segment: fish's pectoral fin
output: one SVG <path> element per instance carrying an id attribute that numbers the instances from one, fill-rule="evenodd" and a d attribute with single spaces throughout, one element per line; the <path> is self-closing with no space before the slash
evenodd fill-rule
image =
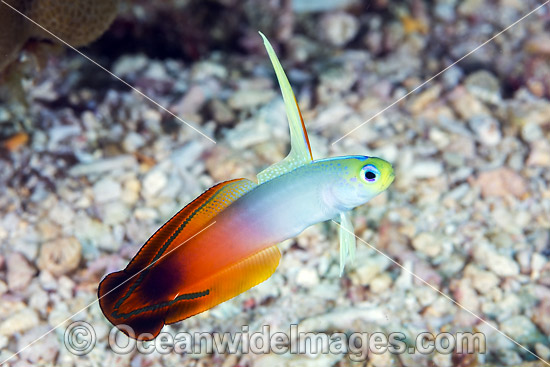
<path id="1" fill-rule="evenodd" d="M 355 238 L 353 225 L 351 221 L 351 216 L 350 212 L 340 212 L 340 226 L 339 230 L 340 248 L 340 276 L 342 276 L 344 272 L 345 264 L 348 263 L 353 263 L 355 259 L 356 249 L 356 238 Z"/>
<path id="2" fill-rule="evenodd" d="M 183 288 L 182 292 L 188 293 L 201 290 L 208 290 L 208 295 L 191 299 L 184 299 L 172 305 L 169 310 L 165 319 L 165 323 L 169 324 L 177 322 L 204 311 L 232 298 L 268 279 L 274 272 L 278 266 L 281 254 L 277 246 L 275 245 L 258 252 L 193 285 L 192 289 Z"/>
<path id="3" fill-rule="evenodd" d="M 308 134 L 296 99 L 286 75 L 271 45 L 265 36 L 259 32 L 263 39 L 267 51 L 275 71 L 280 87 L 285 105 L 290 130 L 291 148 L 289 155 L 283 160 L 269 167 L 257 175 L 258 183 L 262 183 L 288 172 L 313 160 Z"/>

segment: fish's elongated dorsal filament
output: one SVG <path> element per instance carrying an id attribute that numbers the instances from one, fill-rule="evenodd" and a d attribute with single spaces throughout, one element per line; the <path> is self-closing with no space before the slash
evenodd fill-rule
<path id="1" fill-rule="evenodd" d="M 287 157 L 283 160 L 274 164 L 258 174 L 258 183 L 263 183 L 303 165 L 313 161 L 313 159 L 308 134 L 298 104 L 287 77 L 271 45 L 265 36 L 259 32 L 263 39 L 267 51 L 274 68 L 281 90 L 289 123 L 291 142 L 291 150 Z"/>

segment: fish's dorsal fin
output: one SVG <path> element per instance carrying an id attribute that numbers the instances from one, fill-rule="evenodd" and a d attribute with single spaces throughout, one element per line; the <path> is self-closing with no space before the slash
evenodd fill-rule
<path id="1" fill-rule="evenodd" d="M 132 274 L 139 272 L 165 253 L 170 251 L 172 247 L 178 246 L 191 236 L 195 234 L 207 225 L 210 220 L 216 215 L 247 192 L 258 186 L 250 180 L 241 178 L 220 183 L 210 188 L 182 209 L 153 234 L 134 257 L 127 266 L 125 270 L 127 273 Z"/>
<path id="2" fill-rule="evenodd" d="M 282 93 L 290 129 L 291 147 L 290 152 L 286 158 L 279 162 L 274 164 L 261 172 L 257 176 L 259 184 L 265 182 L 290 171 L 298 167 L 313 161 L 313 157 L 307 132 L 298 104 L 287 77 L 271 45 L 265 36 L 259 32 L 263 39 L 267 51 L 274 68 Z"/>
<path id="3" fill-rule="evenodd" d="M 346 262 L 353 263 L 355 259 L 356 246 L 356 242 L 353 225 L 351 221 L 351 217 L 350 212 L 340 212 L 340 227 L 339 231 L 340 243 L 340 276 L 342 276 L 344 272 Z"/>

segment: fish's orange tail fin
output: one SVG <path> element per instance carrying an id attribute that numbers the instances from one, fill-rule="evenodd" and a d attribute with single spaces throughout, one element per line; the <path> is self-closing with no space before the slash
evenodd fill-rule
<path id="1" fill-rule="evenodd" d="M 130 287 L 135 286 L 136 275 L 132 280 L 130 275 L 124 271 L 121 271 L 110 274 L 102 280 L 99 286 L 98 295 L 100 306 L 104 314 L 109 321 L 130 337 L 136 338 L 140 335 L 152 334 L 150 338 L 141 338 L 147 340 L 153 339 L 160 331 L 165 323 L 164 321 L 167 309 L 159 309 L 146 313 L 139 313 L 134 316 L 126 314 L 120 315 L 118 311 L 120 306 L 120 302 L 126 294 L 131 294 Z"/>
<path id="2" fill-rule="evenodd" d="M 123 271 L 113 273 L 104 278 L 99 287 L 98 292 L 100 306 L 107 319 L 123 331 L 128 332 L 121 326 L 124 324 L 132 328 L 135 334 L 149 333 L 152 335 L 144 340 L 153 339 L 160 331 L 171 307 L 184 301 L 192 303 L 209 295 L 209 288 L 194 290 L 188 288 L 193 286 L 173 274 L 178 270 L 165 265 L 164 257 L 179 256 L 185 252 L 186 242 L 209 225 L 215 216 L 244 194 L 254 188 L 256 184 L 246 179 L 237 179 L 219 184 L 209 189 L 181 210 L 151 236 Z M 181 261 L 184 266 L 186 261 L 193 261 L 191 257 L 183 256 Z M 207 308 L 201 308 L 201 312 Z"/>

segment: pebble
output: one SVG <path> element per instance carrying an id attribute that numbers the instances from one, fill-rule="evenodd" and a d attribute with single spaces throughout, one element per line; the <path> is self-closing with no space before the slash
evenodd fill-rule
<path id="1" fill-rule="evenodd" d="M 504 231 L 510 233 L 520 235 L 525 227 L 528 225 L 531 220 L 531 216 L 528 212 L 522 211 L 515 213 L 511 213 L 506 209 L 502 207 L 496 207 L 491 214 L 494 221 L 494 223 Z M 497 246 L 501 247 L 498 242 L 494 241 Z M 505 236 L 503 233 L 501 236 Z"/>
<path id="2" fill-rule="evenodd" d="M 113 66 L 112 72 L 116 75 L 121 76 L 125 76 L 133 74 L 141 70 L 145 69 L 149 61 L 147 57 L 143 55 L 124 55 L 117 59 Z"/>
<path id="3" fill-rule="evenodd" d="M 530 122 L 527 122 L 526 124 L 522 126 L 521 131 L 521 135 L 523 139 L 527 142 L 533 142 L 544 139 L 544 135 L 542 129 L 539 124 L 534 123 Z"/>
<path id="4" fill-rule="evenodd" d="M 544 255 L 537 253 L 533 253 L 531 260 L 531 278 L 533 279 L 537 279 L 540 277 L 541 273 L 545 266 L 547 261 L 546 257 Z"/>
<path id="5" fill-rule="evenodd" d="M 37 283 L 33 290 L 28 302 L 28 306 L 39 312 L 43 317 L 46 313 L 49 300 L 47 291 L 39 287 Z"/>
<path id="6" fill-rule="evenodd" d="M 21 357 L 26 360 L 32 363 L 32 365 L 53 364 L 55 362 L 59 352 L 60 345 L 55 334 L 50 332 L 51 328 L 46 325 L 41 325 L 32 328 L 23 334 L 18 340 L 17 349 L 21 351 Z M 32 343 L 32 348 L 27 348 L 25 347 Z"/>
<path id="7" fill-rule="evenodd" d="M 48 220 L 41 220 L 37 225 L 38 228 L 40 233 L 41 239 L 46 240 L 52 239 L 56 237 L 60 236 L 61 228 L 57 225 Z"/>
<path id="8" fill-rule="evenodd" d="M 501 135 L 499 123 L 497 120 L 488 116 L 475 116 L 469 121 L 469 125 L 476 135 L 477 139 L 482 143 L 488 146 L 495 146 L 501 142 L 502 135 Z"/>
<path id="9" fill-rule="evenodd" d="M 466 89 L 474 96 L 483 101 L 495 104 L 497 104 L 501 101 L 500 82 L 493 74 L 485 70 L 481 70 L 468 75 L 464 82 Z"/>
<path id="10" fill-rule="evenodd" d="M 535 344 L 535 353 L 543 359 L 547 361 L 550 360 L 550 347 L 540 342 Z"/>
<path id="11" fill-rule="evenodd" d="M 498 285 L 500 281 L 497 275 L 492 272 L 481 269 L 475 265 L 469 263 L 464 270 L 464 275 L 469 278 L 472 283 L 473 287 L 481 294 L 485 294 Z"/>
<path id="12" fill-rule="evenodd" d="M 122 191 L 120 183 L 109 177 L 105 177 L 96 182 L 93 187 L 94 200 L 99 204 L 110 202 L 114 200 L 118 200 L 121 195 L 121 191 Z"/>
<path id="13" fill-rule="evenodd" d="M 159 215 L 157 211 L 155 209 L 146 207 L 138 207 L 134 212 L 132 216 L 141 221 L 153 221 L 157 219 Z"/>
<path id="14" fill-rule="evenodd" d="M 319 278 L 318 274 L 316 270 L 311 268 L 304 267 L 300 269 L 296 275 L 296 283 L 301 286 L 306 288 L 310 288 L 315 286 L 319 284 Z"/>
<path id="15" fill-rule="evenodd" d="M 112 225 L 119 224 L 124 222 L 128 219 L 130 215 L 130 211 L 128 207 L 124 203 L 117 201 L 112 201 L 114 202 L 106 203 L 101 209 L 101 216 L 104 223 L 108 225 Z"/>
<path id="16" fill-rule="evenodd" d="M 346 356 L 342 353 L 338 353 L 318 354 L 313 356 L 302 353 L 302 354 L 289 355 L 285 354 L 276 354 L 272 353 L 270 354 L 263 354 L 254 360 L 254 366 L 257 367 L 287 366 L 314 367 L 328 367 L 333 366 Z"/>
<path id="17" fill-rule="evenodd" d="M 73 291 L 75 287 L 75 282 L 66 276 L 64 275 L 59 277 L 58 284 L 58 293 L 62 298 L 67 299 L 71 299 L 73 296 Z"/>
<path id="18" fill-rule="evenodd" d="M 128 205 L 134 205 L 139 198 L 139 194 L 141 189 L 141 182 L 135 178 L 131 178 L 125 181 L 124 181 L 121 195 L 120 200 Z"/>
<path id="19" fill-rule="evenodd" d="M 437 84 L 432 86 L 421 92 L 412 99 L 409 106 L 411 113 L 418 115 L 429 107 L 429 105 L 437 101 L 440 96 L 442 89 L 442 85 Z"/>
<path id="20" fill-rule="evenodd" d="M 213 118 L 218 124 L 223 125 L 229 124 L 235 120 L 235 115 L 231 109 L 223 102 L 217 99 L 214 99 L 209 104 L 209 109 L 211 113 Z"/>
<path id="21" fill-rule="evenodd" d="M 145 138 L 140 134 L 136 132 L 129 132 L 124 138 L 122 142 L 122 146 L 125 151 L 129 153 L 133 153 L 137 151 L 145 145 Z"/>
<path id="22" fill-rule="evenodd" d="M 27 308 L 17 312 L 6 319 L 0 323 L 0 335 L 12 336 L 17 333 L 21 333 L 34 327 L 39 324 L 39 318 L 36 312 L 31 309 Z"/>
<path id="23" fill-rule="evenodd" d="M 238 110 L 244 110 L 254 108 L 265 104 L 272 100 L 275 96 L 274 90 L 270 89 L 263 90 L 239 90 L 232 94 L 228 101 L 228 105 L 233 109 Z"/>
<path id="24" fill-rule="evenodd" d="M 539 125 L 543 125 L 547 124 L 548 115 L 550 114 L 550 102 L 544 99 L 540 99 L 528 102 L 510 101 L 508 110 L 509 116 L 511 122 L 521 127 L 528 123 Z"/>
<path id="25" fill-rule="evenodd" d="M 531 149 L 528 157 L 526 162 L 527 166 L 533 166 L 550 167 L 550 145 L 549 141 L 545 139 L 534 141 L 531 145 Z"/>
<path id="26" fill-rule="evenodd" d="M 519 273 L 519 266 L 511 257 L 498 253 L 488 245 L 480 244 L 474 248 L 474 257 L 478 263 L 482 264 L 498 276 L 502 277 L 517 276 Z"/>
<path id="27" fill-rule="evenodd" d="M 456 87 L 460 82 L 464 75 L 464 71 L 457 65 L 456 65 L 451 68 L 447 70 L 444 74 L 441 75 L 442 81 L 445 86 L 450 89 Z"/>
<path id="28" fill-rule="evenodd" d="M 385 270 L 389 265 L 389 260 L 383 257 L 377 257 L 375 258 L 368 258 L 364 261 L 349 275 L 353 283 L 354 284 L 358 284 L 366 286 L 370 284 L 373 279 L 379 274 Z"/>
<path id="29" fill-rule="evenodd" d="M 442 247 L 441 240 L 432 234 L 427 232 L 423 232 L 418 235 L 412 240 L 412 244 L 415 249 L 426 255 L 430 257 L 435 257 L 439 255 L 442 251 Z"/>
<path id="30" fill-rule="evenodd" d="M 494 197 L 505 197 L 511 195 L 520 198 L 527 192 L 527 186 L 524 178 L 514 171 L 508 168 L 504 167 L 488 171 L 481 172 L 476 181 L 474 179 L 472 183 L 476 186 L 480 187 L 483 198 Z"/>
<path id="31" fill-rule="evenodd" d="M 522 359 L 518 352 L 515 351 L 510 349 L 504 349 L 499 351 L 498 355 L 498 359 L 502 361 L 506 361 L 507 366 L 518 366 L 522 367 L 524 366 L 520 366 Z M 534 365 L 536 366 L 534 367 L 540 367 L 538 366 Z"/>
<path id="32" fill-rule="evenodd" d="M 532 36 L 525 44 L 524 49 L 528 52 L 534 54 L 546 56 L 550 56 L 550 33 L 546 32 L 541 32 L 543 33 L 538 33 Z"/>
<path id="33" fill-rule="evenodd" d="M 458 114 L 461 118 L 467 121 L 476 116 L 489 116 L 491 115 L 490 111 L 481 101 L 466 90 L 465 88 L 457 87 L 449 96 L 450 101 L 453 107 Z"/>
<path id="34" fill-rule="evenodd" d="M 161 126 L 162 128 L 161 120 L 162 122 L 162 114 L 158 111 L 154 109 L 149 109 L 145 111 L 144 111 L 142 116 L 145 124 L 147 128 L 148 129 L 158 134 L 162 132 Z"/>
<path id="35" fill-rule="evenodd" d="M 165 64 L 159 61 L 155 60 L 149 60 L 146 68 L 144 73 L 144 77 L 150 79 L 157 81 L 169 80 L 170 78 L 166 70 Z"/>
<path id="36" fill-rule="evenodd" d="M 200 61 L 194 64 L 193 65 L 191 71 L 191 79 L 197 82 L 212 78 L 224 79 L 227 78 L 228 72 L 226 67 L 222 64 L 208 60 Z"/>
<path id="37" fill-rule="evenodd" d="M 539 305 L 535 309 L 533 315 L 533 321 L 546 335 L 550 337 L 550 299 L 546 298 L 541 301 Z"/>
<path id="38" fill-rule="evenodd" d="M 246 120 L 240 123 L 233 129 L 226 131 L 226 139 L 231 147 L 234 149 L 242 149 L 264 142 L 269 141 L 272 136 L 272 131 L 268 125 L 262 121 L 258 121 L 257 119 L 249 119 L 251 120 Z"/>
<path id="39" fill-rule="evenodd" d="M 530 346 L 538 342 L 544 342 L 546 338 L 539 332 L 536 326 L 532 323 L 530 319 L 523 315 L 517 315 L 519 316 L 514 316 L 500 323 L 500 330 L 512 338 L 519 343 L 525 345 Z"/>
<path id="40" fill-rule="evenodd" d="M 133 155 L 122 155 L 117 157 L 101 159 L 87 163 L 78 164 L 70 168 L 68 173 L 72 176 L 84 176 L 101 174 L 109 172 L 111 175 L 114 171 L 137 167 L 137 161 Z"/>
<path id="41" fill-rule="evenodd" d="M 173 106 L 173 110 L 177 115 L 190 116 L 195 116 L 200 110 L 206 102 L 207 98 L 203 89 L 201 85 L 192 85 L 188 90 L 182 99 Z"/>
<path id="42" fill-rule="evenodd" d="M 341 12 L 331 12 L 322 16 L 319 22 L 319 30 L 320 34 L 324 40 L 328 41 L 331 45 L 339 47 L 343 46 L 355 37 L 359 29 L 359 22 L 355 17 L 347 13 Z"/>
<path id="43" fill-rule="evenodd" d="M 370 283 L 369 288 L 373 293 L 378 294 L 386 291 L 390 289 L 393 281 L 390 275 L 386 273 L 382 273 L 374 278 Z"/>
<path id="44" fill-rule="evenodd" d="M 81 255 L 81 243 L 74 237 L 69 237 L 46 242 L 41 246 L 39 258 L 37 262 L 37 265 L 40 270 L 46 270 L 52 274 L 58 276 L 68 273 L 76 269 L 80 263 Z"/>
<path id="45" fill-rule="evenodd" d="M 81 132 L 81 127 L 78 125 L 61 125 L 50 128 L 48 132 L 49 134 L 49 138 L 48 145 L 54 147 L 60 144 L 64 140 L 69 137 L 74 136 L 72 137 L 79 135 Z"/>
<path id="46" fill-rule="evenodd" d="M 11 291 L 20 291 L 25 289 L 30 283 L 32 279 L 36 273 L 35 269 L 23 255 L 17 252 L 15 252 L 8 255 L 6 263 L 7 263 L 7 274 L 6 276 L 8 288 Z"/>
<path id="47" fill-rule="evenodd" d="M 417 179 L 425 179 L 434 178 L 440 176 L 443 172 L 443 166 L 441 161 L 429 160 L 418 160 L 412 163 L 414 164 L 408 170 L 403 173 Z"/>
<path id="48" fill-rule="evenodd" d="M 141 194 L 145 197 L 153 197 L 159 193 L 166 185 L 168 183 L 168 179 L 166 175 L 162 170 L 158 168 L 154 168 L 147 173 L 143 179 L 143 184 L 141 190 Z"/>
<path id="49" fill-rule="evenodd" d="M 332 11 L 338 9 L 344 9 L 349 7 L 354 4 L 358 3 L 358 0 L 318 0 L 314 2 L 307 0 L 294 0 L 292 3 L 292 8 L 295 12 L 300 13 L 308 13 L 317 12 Z"/>
<path id="50" fill-rule="evenodd" d="M 39 272 L 39 282 L 42 288 L 47 291 L 51 290 L 55 290 L 57 287 L 57 281 L 55 277 L 48 271 L 47 270 L 43 270 Z"/>
<path id="51" fill-rule="evenodd" d="M 382 367 L 393 366 L 397 363 L 396 362 L 394 355 L 387 350 L 382 353 L 379 352 L 370 354 L 368 360 L 370 365 L 374 367 Z M 362 352 L 357 354 L 360 358 Z M 385 348 L 381 348 L 382 351 Z"/>
<path id="52" fill-rule="evenodd" d="M 457 281 L 453 281 L 450 286 L 453 293 L 453 298 L 467 309 L 477 314 L 479 309 L 480 304 L 480 300 L 477 295 L 469 279 L 464 278 Z"/>
<path id="53" fill-rule="evenodd" d="M 430 140 L 434 142 L 440 150 L 444 149 L 450 142 L 450 138 L 448 134 L 441 130 L 437 128 L 432 128 L 431 130 L 430 128 L 429 136 Z"/>

